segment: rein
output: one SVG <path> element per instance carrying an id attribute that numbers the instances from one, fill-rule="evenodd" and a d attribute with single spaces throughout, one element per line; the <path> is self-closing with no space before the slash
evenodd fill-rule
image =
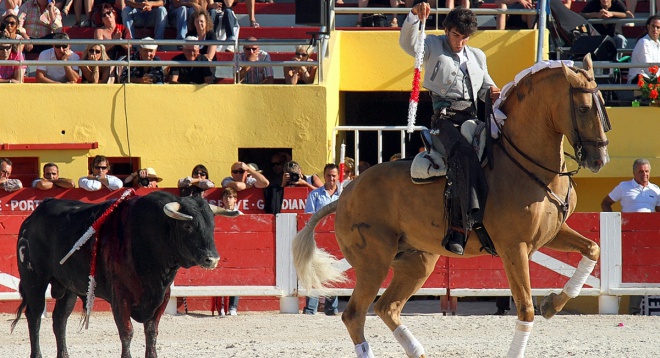
<path id="1" fill-rule="evenodd" d="M 583 156 L 583 145 L 593 145 L 599 148 L 606 146 L 609 142 L 608 140 L 604 141 L 599 140 L 595 141 L 583 141 L 579 133 L 576 116 L 576 111 L 574 103 L 573 95 L 577 93 L 591 93 L 596 107 L 601 124 L 605 132 L 610 130 L 611 126 L 605 110 L 603 108 L 603 104 L 597 95 L 598 91 L 598 86 L 592 89 L 578 88 L 571 86 L 569 94 L 572 110 L 571 114 L 573 126 L 573 132 L 577 136 L 576 154 L 577 158 L 565 153 L 578 164 L 578 168 L 572 171 L 565 172 L 552 170 L 548 168 L 529 156 L 517 147 L 509 137 L 505 135 L 502 125 L 493 120 L 498 128 L 501 137 L 520 155 L 525 159 L 534 165 L 542 169 L 559 176 L 567 176 L 569 179 L 569 184 L 565 199 L 563 199 L 553 192 L 546 183 L 542 181 L 539 177 L 526 168 L 517 160 L 513 156 L 505 147 L 502 140 L 496 142 L 508 158 L 531 179 L 540 186 L 552 197 L 556 200 L 563 216 L 563 223 L 568 218 L 569 202 L 571 190 L 574 184 L 572 176 L 578 173 L 581 168 L 581 163 Z M 488 113 L 487 121 L 490 122 L 490 116 L 493 116 L 491 109 Z M 565 163 L 561 166 L 565 169 Z"/>

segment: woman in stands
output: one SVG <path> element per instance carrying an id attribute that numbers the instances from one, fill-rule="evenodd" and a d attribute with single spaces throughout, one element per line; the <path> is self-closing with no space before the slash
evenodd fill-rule
<path id="1" fill-rule="evenodd" d="M 104 26 L 95 29 L 94 37 L 99 40 L 113 40 L 132 39 L 130 31 L 121 24 L 117 24 L 116 19 L 116 11 L 113 5 L 108 3 L 104 3 L 101 8 L 101 18 Z M 128 45 L 108 45 L 106 52 L 109 58 L 113 60 L 116 60 L 128 55 Z"/>
<path id="2" fill-rule="evenodd" d="M 286 84 L 313 84 L 317 68 L 316 66 L 301 66 L 299 67 L 289 67 L 284 74 Z M 294 56 L 293 61 L 314 61 L 309 57 L 312 49 L 311 46 L 304 45 L 296 46 L 295 58 Z"/>
<path id="3" fill-rule="evenodd" d="M 204 197 L 204 192 L 207 190 L 215 187 L 214 183 L 209 178 L 208 170 L 203 164 L 198 164 L 193 168 L 191 176 L 186 177 L 179 180 L 177 185 L 180 190 L 180 196 L 199 196 Z"/>
<path id="4" fill-rule="evenodd" d="M 186 37 L 191 36 L 197 37 L 199 41 L 216 41 L 217 39 L 215 32 L 213 30 L 213 25 L 209 13 L 203 9 L 196 9 L 189 18 L 188 27 L 189 31 Z M 200 54 L 205 55 L 212 62 L 215 58 L 217 45 L 209 45 L 199 44 Z"/>
<path id="5" fill-rule="evenodd" d="M 649 17 L 646 23 L 646 34 L 641 38 L 637 42 L 632 53 L 631 60 L 632 63 L 656 63 L 660 62 L 660 15 L 656 15 Z M 637 83 L 639 74 L 640 75 L 648 76 L 647 70 L 648 66 L 644 68 L 630 68 L 628 75 L 628 83 Z"/>
<path id="6" fill-rule="evenodd" d="M 23 36 L 19 33 L 18 28 L 19 21 L 17 16 L 12 14 L 8 14 L 10 15 L 6 15 L 3 21 L 4 29 L 5 32 L 10 39 L 17 39 L 15 40 L 23 39 Z M 28 51 L 32 49 L 32 44 L 27 45 L 21 44 L 15 44 L 11 47 L 13 47 L 13 51 L 17 53 L 21 53 L 24 51 L 24 47 L 28 47 Z"/>
<path id="7" fill-rule="evenodd" d="M 20 66 L 2 65 L 0 68 L 0 83 L 22 83 L 26 66 Z M 2 32 L 0 35 L 0 60 L 16 60 L 20 61 L 24 60 L 22 53 L 16 52 L 13 46 L 7 43 L 3 43 L 5 39 L 10 39 L 6 32 Z"/>
<path id="8" fill-rule="evenodd" d="M 114 75 L 111 79 L 112 68 L 109 66 L 79 66 L 82 73 L 82 83 L 114 83 Z M 107 61 L 109 59 L 105 50 L 105 46 L 101 44 L 89 44 L 83 54 L 81 60 L 86 61 Z"/>

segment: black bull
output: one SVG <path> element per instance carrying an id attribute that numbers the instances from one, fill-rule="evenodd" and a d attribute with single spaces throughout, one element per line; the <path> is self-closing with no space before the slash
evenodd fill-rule
<path id="1" fill-rule="evenodd" d="M 146 357 L 156 357 L 156 340 L 159 322 L 170 296 L 170 287 L 180 266 L 186 268 L 197 265 L 207 269 L 214 269 L 219 259 L 214 240 L 214 215 L 235 216 L 230 212 L 208 204 L 199 197 L 177 197 L 169 193 L 161 191 L 127 200 L 119 205 L 103 224 L 96 236 L 99 241 L 96 265 L 96 294 L 110 303 L 121 341 L 123 358 L 130 357 L 130 344 L 133 334 L 131 318 L 143 324 L 146 338 Z M 57 346 L 57 357 L 68 357 L 65 337 L 67 320 L 73 310 L 77 297 L 86 300 L 94 239 L 89 240 L 61 266 L 60 261 L 98 217 L 111 205 L 112 201 L 94 205 L 76 201 L 47 199 L 21 225 L 17 247 L 18 270 L 21 278 L 19 289 L 22 299 L 12 326 L 12 331 L 25 308 L 31 344 L 31 358 L 40 357 L 39 333 L 47 286 L 51 284 L 51 294 L 56 301 L 52 317 Z"/>

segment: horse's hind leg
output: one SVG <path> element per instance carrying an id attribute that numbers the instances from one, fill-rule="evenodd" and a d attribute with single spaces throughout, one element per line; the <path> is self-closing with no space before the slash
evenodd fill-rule
<path id="1" fill-rule="evenodd" d="M 392 265 L 393 269 L 393 274 L 392 281 L 374 307 L 375 311 L 378 315 L 390 329 L 399 343 L 405 350 L 408 357 L 416 358 L 426 356 L 422 346 L 407 327 L 401 324 L 400 314 L 405 304 L 414 293 L 419 290 L 433 270 L 437 261 L 439 256 L 434 254 L 418 251 L 406 251 L 398 254 L 395 259 Z"/>
<path id="2" fill-rule="evenodd" d="M 552 293 L 544 298 L 541 305 L 541 312 L 544 318 L 549 319 L 562 310 L 566 303 L 572 298 L 576 297 L 584 284 L 593 270 L 600 254 L 600 248 L 596 243 L 573 230 L 565 222 L 556 237 L 549 243 L 545 246 L 558 251 L 569 252 L 580 252 L 583 256 L 575 272 L 568 281 L 559 295 Z"/>

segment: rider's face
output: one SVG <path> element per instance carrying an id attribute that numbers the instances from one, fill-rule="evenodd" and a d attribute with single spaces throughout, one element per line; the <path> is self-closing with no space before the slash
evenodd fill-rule
<path id="1" fill-rule="evenodd" d="M 455 29 L 452 29 L 447 32 L 447 38 L 452 51 L 455 53 L 461 52 L 467 43 L 470 37 L 469 35 L 464 35 L 459 32 Z"/>

